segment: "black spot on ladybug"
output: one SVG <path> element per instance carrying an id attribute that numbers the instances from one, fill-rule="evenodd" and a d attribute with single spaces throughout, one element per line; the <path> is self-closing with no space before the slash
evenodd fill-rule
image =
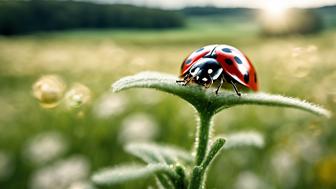
<path id="1" fill-rule="evenodd" d="M 227 58 L 224 60 L 226 64 L 231 65 L 233 64 L 233 61 L 231 59 Z"/>
<path id="2" fill-rule="evenodd" d="M 235 60 L 238 64 L 242 64 L 242 61 L 239 57 L 235 56 L 234 58 Z"/>
<path id="3" fill-rule="evenodd" d="M 192 59 L 190 58 L 186 60 L 185 64 L 187 65 L 191 63 Z"/>
<path id="4" fill-rule="evenodd" d="M 254 80 L 256 84 L 257 82 L 257 76 L 255 72 L 254 74 Z"/>
<path id="5" fill-rule="evenodd" d="M 249 81 L 249 74 L 247 73 L 245 74 L 244 75 L 244 80 L 247 84 Z"/>
<path id="6" fill-rule="evenodd" d="M 231 49 L 227 48 L 223 48 L 222 51 L 228 53 L 232 53 Z"/>
<path id="7" fill-rule="evenodd" d="M 201 48 L 195 51 L 195 53 L 197 53 L 205 49 L 203 48 Z"/>

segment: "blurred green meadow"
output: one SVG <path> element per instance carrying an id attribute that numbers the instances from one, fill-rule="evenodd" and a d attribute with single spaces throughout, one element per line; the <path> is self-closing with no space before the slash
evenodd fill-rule
<path id="1" fill-rule="evenodd" d="M 111 90 L 111 84 L 122 77 L 146 70 L 157 71 L 178 75 L 181 62 L 189 53 L 202 46 L 209 44 L 229 44 L 238 48 L 247 54 L 254 64 L 259 77 L 261 91 L 286 95 L 301 98 L 321 105 L 335 113 L 336 109 L 336 54 L 336 27 L 328 26 L 318 34 L 266 37 L 261 35 L 258 23 L 253 19 L 214 15 L 212 16 L 195 16 L 187 18 L 186 27 L 160 30 L 150 29 L 96 29 L 41 33 L 18 36 L 0 37 L 0 188 L 43 188 L 47 189 L 80 188 L 90 188 L 89 179 L 93 172 L 107 166 L 112 166 L 126 162 L 140 162 L 124 152 L 123 145 L 131 141 L 151 141 L 179 146 L 188 150 L 192 150 L 196 122 L 194 109 L 182 100 L 170 95 L 147 89 L 137 89 L 114 94 Z M 326 119 L 296 110 L 265 107 L 244 106 L 225 110 L 215 117 L 213 135 L 233 133 L 237 131 L 258 131 L 264 135 L 265 145 L 263 149 L 253 148 L 234 149 L 226 151 L 216 159 L 209 174 L 208 188 L 260 189 L 293 188 L 336 188 L 336 140 L 335 117 Z M 68 108 L 66 100 L 61 100 L 56 107 L 48 108 L 42 106 L 33 96 L 33 85 L 40 78 L 47 75 L 55 75 L 60 78 L 68 91 L 76 82 L 86 86 L 89 90 L 90 101 L 77 108 Z M 106 188 L 147 188 L 154 185 L 154 178 Z"/>

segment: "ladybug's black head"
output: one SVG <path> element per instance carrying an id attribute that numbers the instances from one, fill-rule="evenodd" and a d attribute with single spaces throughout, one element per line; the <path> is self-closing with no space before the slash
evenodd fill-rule
<path id="1" fill-rule="evenodd" d="M 222 74 L 223 70 L 219 63 L 213 58 L 202 58 L 196 62 L 191 68 L 189 71 L 190 75 L 193 77 L 193 81 L 198 84 L 201 85 L 208 87 L 209 86 L 213 83 L 214 80 L 218 79 L 221 74 Z"/>

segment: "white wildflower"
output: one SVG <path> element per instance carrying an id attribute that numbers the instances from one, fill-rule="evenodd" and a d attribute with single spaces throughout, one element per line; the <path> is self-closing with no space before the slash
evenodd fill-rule
<path id="1" fill-rule="evenodd" d="M 257 175 L 252 172 L 248 171 L 246 171 L 241 173 L 240 173 L 235 183 L 235 187 L 233 188 L 240 189 L 266 189 L 267 187 L 265 182 L 261 180 L 261 178 L 257 176 Z"/>
<path id="2" fill-rule="evenodd" d="M 120 142 L 125 143 L 133 142 L 138 141 L 149 141 L 154 139 L 157 135 L 159 131 L 157 125 L 157 124 L 153 118 L 146 114 L 142 113 L 138 113 L 127 117 L 122 123 L 121 131 L 119 133 L 119 138 Z"/>
<path id="3" fill-rule="evenodd" d="M 38 170 L 33 174 L 31 182 L 31 189 L 67 189 L 75 183 L 81 182 L 87 179 L 89 174 L 89 164 L 86 158 L 79 156 L 74 156 L 67 159 L 58 161 L 49 166 L 44 167 Z"/>
<path id="4" fill-rule="evenodd" d="M 108 94 L 103 95 L 96 103 L 94 106 L 94 114 L 99 118 L 106 118 L 117 115 L 121 114 L 126 108 L 127 106 L 127 101 L 125 96 L 115 94 L 111 93 L 106 93 Z"/>
<path id="5" fill-rule="evenodd" d="M 35 136 L 31 139 L 28 142 L 24 151 L 24 155 L 28 160 L 37 165 L 41 165 L 62 155 L 65 153 L 67 146 L 64 138 L 60 133 L 51 131 L 39 134 Z"/>
<path id="6" fill-rule="evenodd" d="M 93 185 L 92 185 L 87 182 L 82 181 L 78 182 L 75 182 L 70 185 L 71 186 L 67 188 L 69 189 L 94 189 Z"/>
<path id="7" fill-rule="evenodd" d="M 297 172 L 296 161 L 297 161 L 295 157 L 292 153 L 289 152 L 284 150 L 280 150 L 273 153 L 271 157 L 271 165 L 272 169 L 276 176 L 279 180 L 279 182 L 284 184 L 291 188 L 292 186 L 296 181 L 298 176 Z"/>
<path id="8" fill-rule="evenodd" d="M 157 94 L 157 91 L 149 90 L 145 90 L 141 91 L 137 91 L 136 95 L 137 101 L 138 101 L 144 104 L 149 105 L 154 105 L 158 103 L 161 99 L 160 94 Z"/>

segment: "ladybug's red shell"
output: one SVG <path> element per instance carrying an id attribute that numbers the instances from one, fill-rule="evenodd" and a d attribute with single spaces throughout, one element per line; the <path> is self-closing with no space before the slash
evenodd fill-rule
<path id="1" fill-rule="evenodd" d="M 251 62 L 242 52 L 235 48 L 231 46 L 227 45 L 220 45 L 216 47 L 215 52 L 217 55 L 217 60 L 221 65 L 225 73 L 226 73 L 243 85 L 255 91 L 259 90 L 258 89 L 257 79 L 256 72 Z"/>
<path id="2" fill-rule="evenodd" d="M 256 72 L 250 60 L 242 52 L 235 48 L 231 46 L 227 45 L 210 45 L 202 48 L 194 52 L 185 59 L 181 67 L 181 76 L 188 72 L 192 65 L 210 52 L 214 50 L 213 54 L 216 54 L 216 60 L 220 63 L 222 68 L 225 73 L 241 84 L 255 91 L 258 91 L 258 86 Z"/>
<path id="3" fill-rule="evenodd" d="M 204 47 L 203 47 L 197 50 L 192 53 L 187 57 L 186 57 L 181 66 L 181 76 L 182 76 L 189 71 L 189 70 L 194 63 L 210 52 L 218 45 L 209 45 Z"/>

